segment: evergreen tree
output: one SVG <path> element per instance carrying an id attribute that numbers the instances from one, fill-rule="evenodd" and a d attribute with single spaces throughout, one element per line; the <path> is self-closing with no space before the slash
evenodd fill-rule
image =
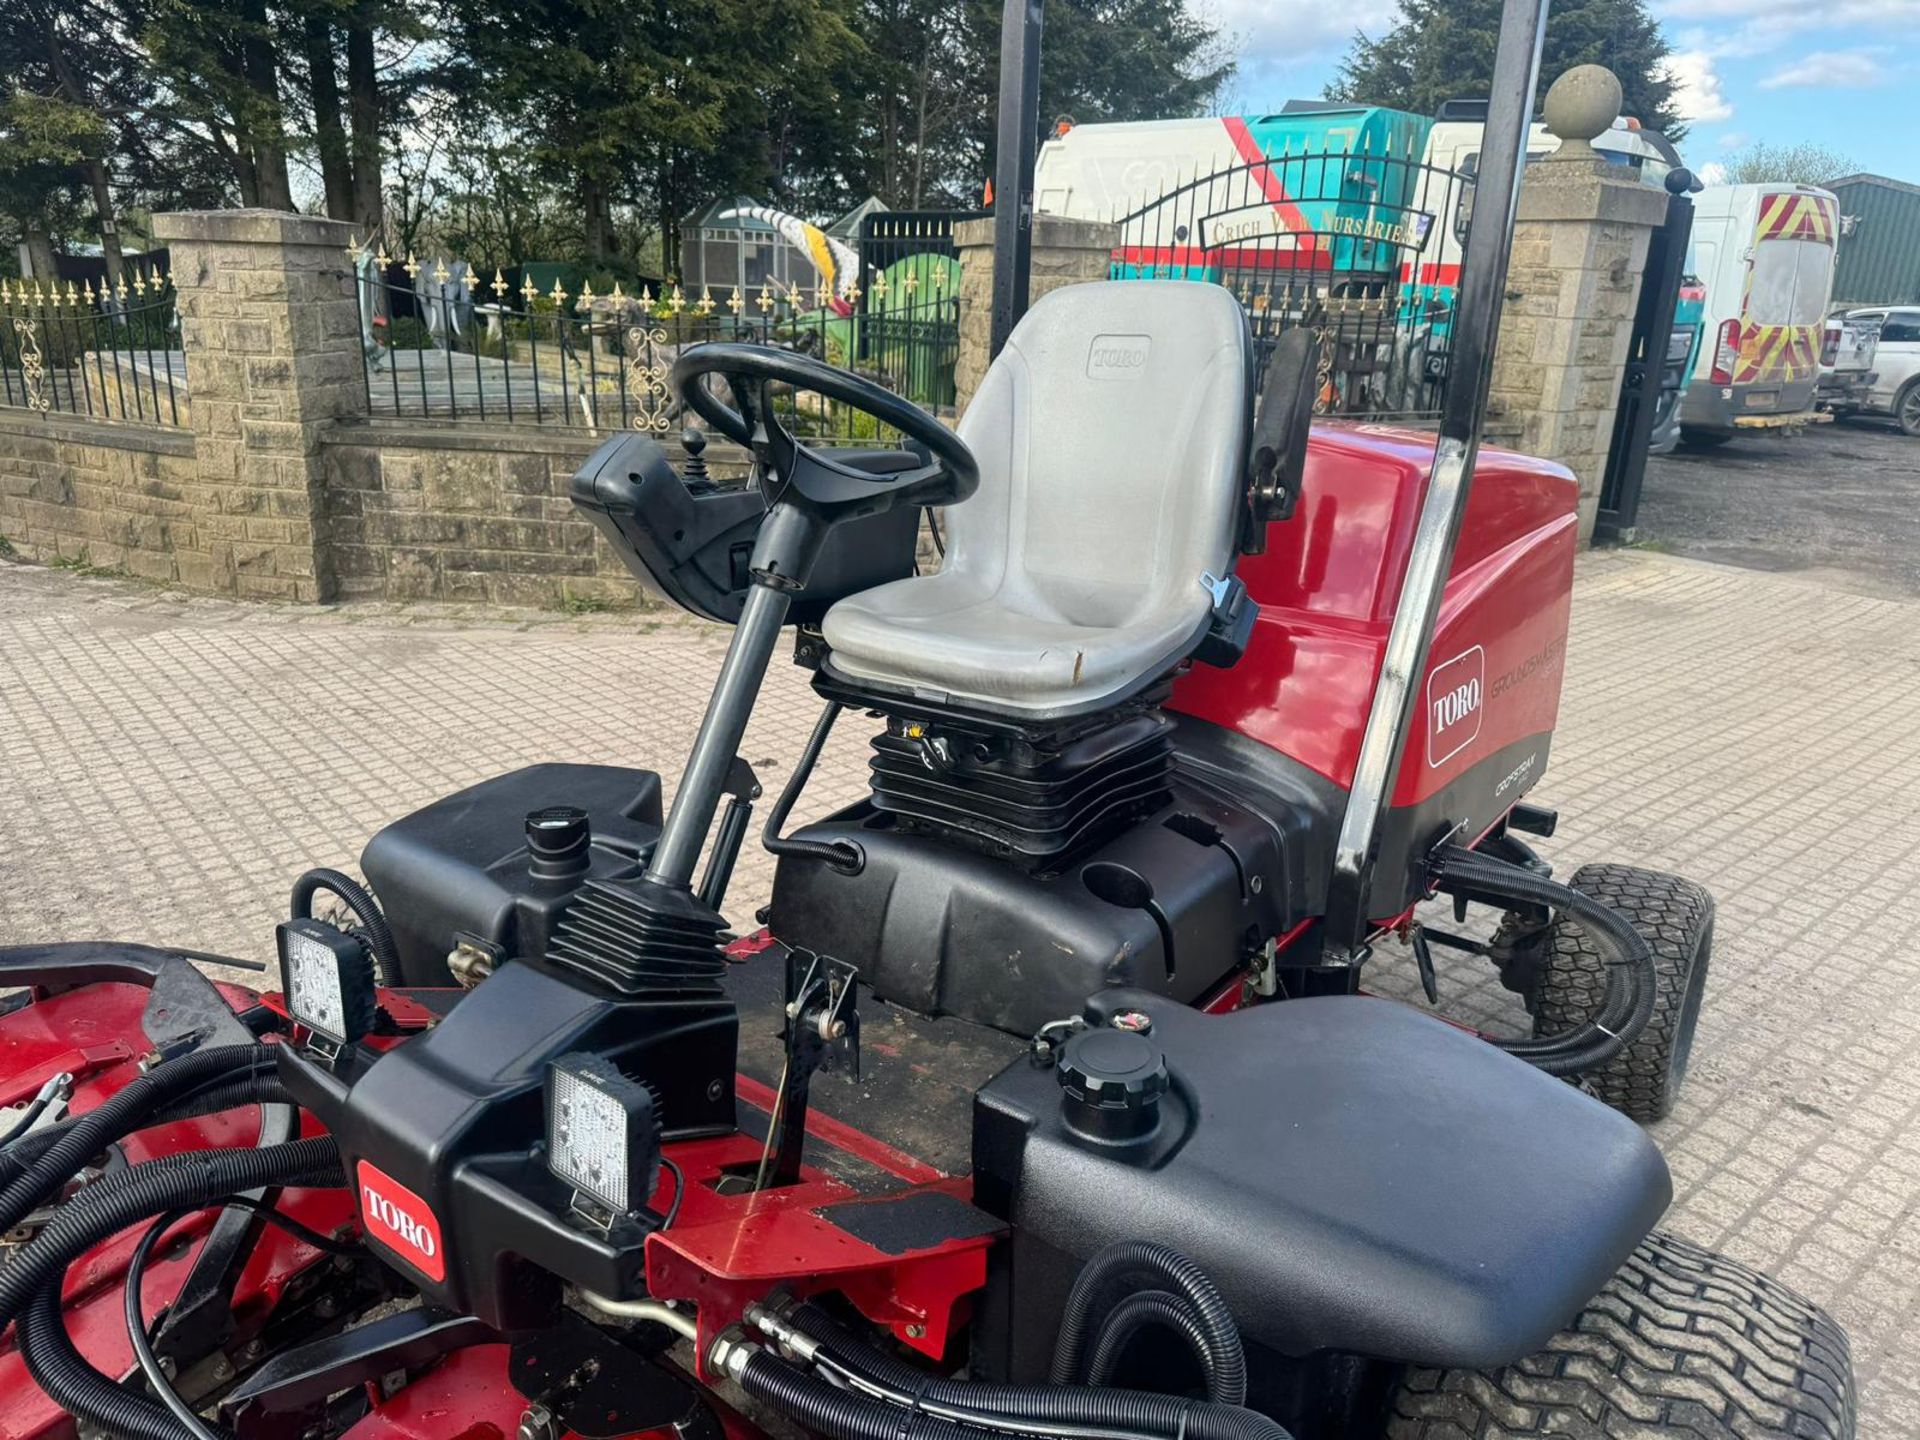
<path id="1" fill-rule="evenodd" d="M 1392 107 L 1430 116 L 1448 98 L 1485 98 L 1491 85 L 1501 12 L 1500 0 L 1402 0 L 1399 22 L 1376 41 L 1358 33 L 1327 96 L 1334 99 Z M 1542 89 L 1566 70 L 1587 63 L 1603 64 L 1620 78 L 1624 94 L 1624 113 L 1678 141 L 1686 130 L 1674 104 L 1676 86 L 1662 66 L 1671 50 L 1643 0 L 1567 0 L 1551 10 L 1541 68 Z"/>
<path id="2" fill-rule="evenodd" d="M 599 264 L 613 255 L 615 205 L 646 205 L 661 233 L 668 268 L 674 268 L 678 221 L 688 210 L 733 188 L 768 193 L 782 103 L 794 96 L 830 90 L 841 51 L 855 44 L 840 0 L 678 0 L 671 4 L 613 0 L 455 0 L 449 80 L 465 103 L 493 116 L 503 130 L 520 137 L 534 166 L 571 193 L 580 211 L 585 258 Z"/>

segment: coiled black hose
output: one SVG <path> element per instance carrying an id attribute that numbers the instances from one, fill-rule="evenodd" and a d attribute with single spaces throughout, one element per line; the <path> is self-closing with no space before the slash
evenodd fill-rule
<path id="1" fill-rule="evenodd" d="M 333 1140 L 324 1137 L 254 1150 L 220 1150 L 150 1162 L 83 1192 L 19 1253 L 23 1261 L 29 1256 L 42 1281 L 16 1317 L 22 1361 L 40 1388 L 70 1413 L 87 1418 L 107 1432 L 155 1440 L 180 1440 L 184 1427 L 166 1406 L 124 1389 L 91 1367 L 73 1344 L 63 1322 L 60 1301 L 63 1274 L 74 1259 L 126 1225 L 171 1207 L 164 1196 L 185 1193 L 184 1207 L 227 1203 L 238 1191 L 269 1185 L 336 1185 L 344 1182 Z M 11 1294 L 14 1266 L 0 1276 L 0 1293 Z M 57 1226 L 63 1226 L 63 1239 L 51 1241 Z"/>
<path id="2" fill-rule="evenodd" d="M 372 894 L 352 878 L 337 870 L 322 867 L 308 870 L 295 881 L 291 896 L 291 913 L 294 919 L 311 918 L 313 897 L 322 889 L 338 896 L 355 915 L 372 950 L 380 984 L 391 987 L 401 984 L 401 971 L 396 943 L 390 928 Z"/>
<path id="3" fill-rule="evenodd" d="M 1054 1435 L 1080 1430 L 1108 1437 L 1153 1437 L 1162 1440 L 1289 1440 L 1285 1429 L 1267 1417 L 1236 1404 L 1205 1402 L 1135 1390 L 1090 1388 L 1078 1385 L 1010 1385 L 935 1377 L 850 1336 L 824 1309 L 810 1302 L 795 1309 L 787 1321 L 819 1347 L 815 1359 L 881 1393 L 890 1403 L 918 1408 L 977 1427 Z"/>
<path id="4" fill-rule="evenodd" d="M 1070 1291 L 1060 1326 L 1049 1380 L 1055 1386 L 1077 1385 L 1087 1380 L 1086 1356 L 1090 1337 L 1105 1320 L 1123 1288 L 1130 1292 L 1142 1276 L 1184 1298 L 1204 1333 L 1209 1373 L 1221 1403 L 1238 1406 L 1245 1401 L 1246 1369 L 1244 1350 L 1232 1315 L 1210 1278 L 1199 1266 L 1175 1249 L 1155 1242 L 1135 1241 L 1112 1244 L 1090 1258 Z"/>
<path id="5" fill-rule="evenodd" d="M 65 1330 L 57 1282 L 38 1290 L 19 1318 L 16 1332 L 21 1356 L 31 1378 L 47 1396 L 69 1414 L 87 1419 L 106 1433 L 146 1440 L 182 1440 L 182 1427 L 161 1404 L 115 1385 L 85 1361 Z"/>
<path id="6" fill-rule="evenodd" d="M 817 720 L 799 760 L 769 814 L 762 836 L 763 849 L 778 857 L 793 856 L 817 860 L 845 873 L 856 874 L 864 867 L 864 851 L 854 842 L 820 842 L 782 837 L 781 832 L 819 759 L 833 726 L 843 707 L 839 701 L 828 701 Z"/>
<path id="7" fill-rule="evenodd" d="M 1112 1309 L 1099 1329 L 1088 1368 L 1087 1383 L 1095 1387 L 1110 1385 L 1128 1344 L 1145 1328 L 1156 1326 L 1171 1331 L 1185 1340 L 1203 1369 L 1209 1399 L 1223 1400 L 1212 1367 L 1212 1355 L 1205 1330 L 1183 1298 L 1167 1291 L 1141 1291 L 1123 1299 Z"/>
<path id="8" fill-rule="evenodd" d="M 106 1146 L 143 1125 L 158 1109 L 214 1082 L 237 1079 L 273 1064 L 271 1049 L 258 1045 L 216 1047 L 197 1051 L 167 1063 L 138 1078 L 67 1127 L 0 1192 L 0 1233 L 12 1229 Z"/>
<path id="9" fill-rule="evenodd" d="M 1496 1046 L 1555 1076 L 1576 1075 L 1609 1062 L 1640 1036 L 1653 1016 L 1657 978 L 1652 947 L 1625 916 L 1578 891 L 1509 862 L 1462 847 L 1449 846 L 1439 856 L 1435 874 L 1441 890 L 1455 885 L 1476 895 L 1553 908 L 1574 919 L 1601 950 L 1607 971 L 1607 988 L 1598 1012 L 1570 1031 L 1548 1037 L 1492 1041 Z"/>
<path id="10" fill-rule="evenodd" d="M 145 1163 L 85 1189 L 54 1213 L 48 1223 L 0 1271 L 0 1330 L 17 1318 L 39 1289 L 90 1248 L 126 1226 L 169 1209 L 204 1205 L 222 1196 L 271 1185 L 335 1187 L 345 1184 L 337 1147 L 332 1137 L 318 1137 L 254 1149 L 226 1149 L 194 1152 Z"/>

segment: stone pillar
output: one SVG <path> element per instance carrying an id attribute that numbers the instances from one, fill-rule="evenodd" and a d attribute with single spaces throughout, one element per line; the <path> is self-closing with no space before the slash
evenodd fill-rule
<path id="1" fill-rule="evenodd" d="M 992 217 L 960 223 L 954 228 L 961 269 L 959 297 L 959 348 L 956 366 L 957 407 L 964 411 L 988 367 L 994 258 Z M 1030 302 L 1061 286 L 1107 278 L 1120 231 L 1118 225 L 1039 215 L 1034 218 L 1029 296 Z"/>
<path id="2" fill-rule="evenodd" d="M 1601 66 L 1581 66 L 1560 77 L 1549 92 L 1545 107 L 1547 125 L 1563 142 L 1556 153 L 1529 166 L 1522 185 L 1489 402 L 1486 439 L 1563 464 L 1580 480 L 1580 534 L 1583 542 L 1592 535 L 1651 231 L 1666 218 L 1667 194 L 1634 182 L 1597 157 L 1589 141 L 1609 127 L 1620 106 L 1620 83 Z"/>
<path id="3" fill-rule="evenodd" d="M 350 226 L 341 222 L 261 209 L 163 214 L 154 217 L 154 237 L 168 247 L 183 331 L 191 424 L 196 440 L 198 483 L 196 527 L 212 563 L 205 586 L 244 597 L 316 602 L 333 598 L 334 586 L 325 543 L 323 471 L 317 437 L 327 423 L 367 413 L 358 305 L 349 265 Z"/>

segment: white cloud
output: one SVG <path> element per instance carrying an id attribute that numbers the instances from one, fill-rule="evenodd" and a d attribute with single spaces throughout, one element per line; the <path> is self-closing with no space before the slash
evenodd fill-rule
<path id="1" fill-rule="evenodd" d="M 1720 148 L 1727 150 L 1737 150 L 1745 148 L 1753 138 L 1745 131 L 1733 130 L 1724 132 L 1719 138 L 1717 142 Z"/>
<path id="2" fill-rule="evenodd" d="M 1726 166 L 1718 162 L 1710 162 L 1699 167 L 1695 173 L 1704 185 L 1718 185 L 1726 183 L 1727 173 Z"/>
<path id="3" fill-rule="evenodd" d="M 1796 0 L 1665 0 L 1656 7 L 1661 20 L 1695 23 L 1680 33 L 1680 44 L 1686 48 L 1709 48 L 1718 56 L 1753 55 L 1777 47 L 1794 34 L 1811 29 L 1857 27 L 1888 34 L 1903 33 L 1920 17 L 1920 0 Z"/>
<path id="4" fill-rule="evenodd" d="M 1771 89 L 1811 87 L 1822 88 L 1862 88 L 1882 84 L 1887 77 L 1875 50 L 1858 50 L 1814 52 L 1760 80 L 1760 88 Z"/>
<path id="5" fill-rule="evenodd" d="M 1316 0 L 1215 0 L 1204 9 L 1208 19 L 1242 42 L 1242 67 L 1251 70 L 1270 67 L 1282 70 L 1310 56 L 1343 53 L 1356 30 L 1378 37 L 1398 17 L 1398 0 L 1354 0 L 1344 5 L 1327 5 Z"/>
<path id="6" fill-rule="evenodd" d="M 1723 122 L 1733 117 L 1734 109 L 1725 97 L 1720 78 L 1714 67 L 1715 56 L 1705 50 L 1696 49 L 1672 54 L 1663 64 L 1663 70 L 1676 87 L 1674 103 L 1682 118 L 1691 123 L 1704 124 Z"/>

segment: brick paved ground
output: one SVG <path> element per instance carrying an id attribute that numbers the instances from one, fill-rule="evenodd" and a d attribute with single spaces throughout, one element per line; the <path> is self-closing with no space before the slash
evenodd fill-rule
<path id="1" fill-rule="evenodd" d="M 1720 900 L 1718 950 L 1692 1076 L 1677 1115 L 1656 1130 L 1677 1177 L 1673 1229 L 1773 1271 L 1831 1307 L 1852 1333 L 1870 1440 L 1920 1435 L 1920 950 L 1900 920 L 1920 882 L 1920 605 L 1656 555 L 1617 552 L 1581 561 L 1564 718 L 1542 800 L 1562 808 L 1561 834 L 1543 848 L 1563 868 L 1609 858 L 1681 871 L 1709 884 Z M 445 791 L 538 758 L 678 766 L 725 637 L 690 623 L 624 619 L 479 621 L 412 612 L 251 609 L 0 564 L 0 942 L 87 937 L 142 938 L 264 958 L 292 876 L 309 864 L 348 864 L 377 825 Z M 798 671 L 778 665 L 747 745 L 769 788 L 779 783 L 816 709 Z M 804 809 L 813 813 L 860 793 L 863 747 L 851 725 L 836 741 Z M 1518 1013 L 1474 962 L 1454 959 L 1441 976 L 1449 1009 L 1475 1017 Z M 764 897 L 770 869 L 758 855 L 742 866 L 732 909 L 743 920 Z M 1374 987 L 1411 994 L 1411 965 L 1396 953 L 1375 968 Z"/>

